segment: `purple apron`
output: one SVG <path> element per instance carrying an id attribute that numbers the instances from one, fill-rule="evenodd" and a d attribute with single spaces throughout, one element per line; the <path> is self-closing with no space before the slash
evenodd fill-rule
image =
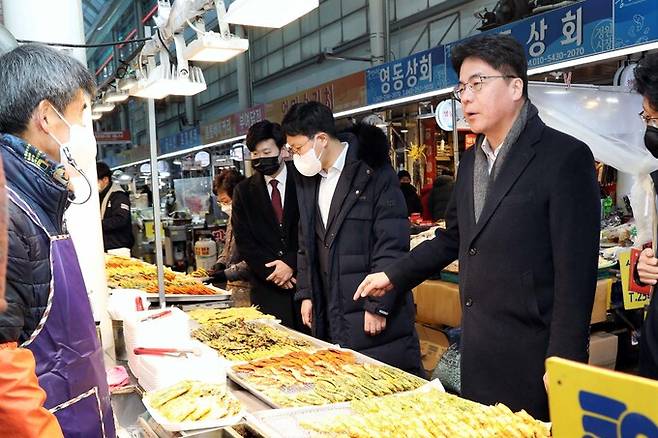
<path id="1" fill-rule="evenodd" d="M 55 414 L 66 438 L 116 437 L 115 429 L 101 346 L 98 339 L 91 307 L 73 243 L 68 235 L 51 236 L 32 209 L 13 191 L 9 188 L 9 198 L 20 208 L 50 237 L 50 257 L 52 277 L 48 304 L 43 316 L 31 338 L 22 345 L 33 352 L 36 362 L 36 372 L 40 385 L 47 394 L 45 407 Z"/>

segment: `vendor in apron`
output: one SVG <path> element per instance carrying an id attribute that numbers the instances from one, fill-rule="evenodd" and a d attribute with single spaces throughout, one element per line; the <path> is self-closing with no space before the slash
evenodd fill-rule
<path id="1" fill-rule="evenodd" d="M 73 243 L 66 231 L 63 216 L 70 202 L 85 202 L 74 198 L 63 161 L 73 171 L 80 171 L 72 156 L 83 149 L 96 148 L 91 124 L 82 120 L 95 93 L 94 77 L 77 60 L 44 46 L 27 44 L 0 57 L 0 83 L 4 84 L 0 98 L 0 153 L 5 169 L 8 197 L 8 261 L 6 295 L 7 309 L 0 317 L 0 435 L 22 437 L 115 437 L 115 430 L 101 347 L 97 336 L 91 307 Z"/>

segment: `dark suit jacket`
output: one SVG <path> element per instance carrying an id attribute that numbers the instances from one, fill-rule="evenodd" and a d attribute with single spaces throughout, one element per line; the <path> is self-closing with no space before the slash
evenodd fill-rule
<path id="1" fill-rule="evenodd" d="M 488 195 L 479 221 L 475 223 L 473 186 L 475 149 L 471 147 L 462 157 L 455 189 L 447 210 L 447 230 L 437 232 L 436 238 L 420 245 L 406 257 L 385 271 L 396 287 L 408 290 L 458 257 L 460 262 L 460 292 L 462 305 L 461 374 L 463 396 L 487 404 L 503 402 L 513 410 L 525 409 L 537 418 L 548 420 L 547 397 L 542 380 L 545 359 L 553 355 L 585 362 L 588 357 L 589 326 L 597 278 L 600 219 L 599 191 L 591 152 L 584 143 L 544 125 L 539 116 L 530 118 L 522 135 L 512 147 Z"/>
<path id="2" fill-rule="evenodd" d="M 299 215 L 295 184 L 292 174 L 292 169 L 289 163 L 285 194 L 283 222 L 281 226 L 277 223 L 263 175 L 258 172 L 236 186 L 233 196 L 232 225 L 238 252 L 247 263 L 251 271 L 252 301 L 266 313 L 272 314 L 282 320 L 283 324 L 292 328 L 299 328 L 300 315 L 294 303 L 294 289 L 290 290 L 282 289 L 266 279 L 275 269 L 265 267 L 266 264 L 275 260 L 282 260 L 295 271 L 297 266 L 298 235 L 298 225 Z"/>
<path id="3" fill-rule="evenodd" d="M 297 300 L 311 299 L 313 303 L 313 334 L 322 339 L 334 342 L 415 374 L 421 374 L 419 341 L 414 326 L 415 310 L 410 289 L 397 290 L 377 299 L 354 301 L 353 296 L 359 284 L 368 274 L 379 271 L 408 252 L 410 231 L 405 202 L 395 172 L 388 161 L 377 166 L 373 165 L 377 161 L 373 155 L 388 157 L 389 145 L 379 128 L 360 127 L 359 138 L 351 134 L 340 135 L 340 139 L 349 143 L 345 165 L 332 199 L 324 241 L 320 244 L 316 235 L 316 222 L 321 220 L 318 216 L 317 190 L 321 176 L 309 178 L 298 175 L 298 191 L 300 210 L 300 250 Z M 386 316 L 387 324 L 383 332 L 375 336 L 370 336 L 364 332 L 364 315 L 365 311 Z M 328 262 L 326 278 L 320 268 L 320 259 L 323 255 Z M 361 145 L 359 139 L 373 139 Z"/>
<path id="4" fill-rule="evenodd" d="M 641 376 L 658 380 L 658 301 L 654 286 L 654 290 L 646 318 L 643 323 L 640 341 L 640 349 L 639 372 Z M 650 173 L 655 186 L 658 190 L 658 171 Z"/>

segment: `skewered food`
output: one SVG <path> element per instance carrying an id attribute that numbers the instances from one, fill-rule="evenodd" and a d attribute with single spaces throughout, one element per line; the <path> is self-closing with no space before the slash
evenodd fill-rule
<path id="1" fill-rule="evenodd" d="M 212 384 L 186 380 L 168 388 L 149 393 L 145 397 L 149 404 L 170 421 L 175 422 L 214 420 L 237 415 L 241 410 L 241 405 L 227 390 L 226 385 L 220 384 Z"/>
<path id="2" fill-rule="evenodd" d="M 232 361 L 244 361 L 286 354 L 292 352 L 312 349 L 311 343 L 292 336 L 281 330 L 271 326 L 254 322 L 246 322 L 240 318 L 229 322 L 212 324 L 203 326 L 192 333 L 193 337 L 218 351 L 220 355 Z"/>
<path id="3" fill-rule="evenodd" d="M 328 349 L 312 353 L 300 352 L 290 353 L 285 356 L 255 361 L 242 365 L 233 366 L 233 371 L 241 378 L 263 393 L 278 405 L 286 407 L 317 405 L 363 399 L 416 389 L 426 383 L 426 381 L 397 369 L 388 366 L 357 362 L 356 356 L 351 352 L 342 350 Z"/>
<path id="4" fill-rule="evenodd" d="M 211 325 L 217 323 L 227 323 L 235 321 L 239 319 L 246 321 L 263 320 L 267 319 L 274 320 L 274 316 L 265 314 L 259 311 L 257 306 L 252 306 L 250 307 L 235 307 L 223 309 L 201 308 L 192 310 L 188 312 L 188 315 L 202 325 Z"/>
<path id="5" fill-rule="evenodd" d="M 424 438 L 443 437 L 467 437 L 471 438 L 516 437 L 542 438 L 551 436 L 545 424 L 534 419 L 524 411 L 514 413 L 504 405 L 486 406 L 434 389 L 351 402 L 352 415 L 337 415 L 330 419 L 310 422 L 306 421 L 299 422 L 302 427 L 319 435 L 343 438 L 380 437 L 420 437 Z"/>

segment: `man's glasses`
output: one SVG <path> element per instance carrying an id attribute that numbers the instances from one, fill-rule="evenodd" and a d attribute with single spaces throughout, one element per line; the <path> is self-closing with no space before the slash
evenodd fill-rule
<path id="1" fill-rule="evenodd" d="M 311 138 L 310 138 L 303 144 L 298 146 L 287 144 L 284 145 L 284 146 L 288 152 L 292 155 L 293 154 L 300 154 L 300 152 L 309 142 L 313 141 L 315 137 Z"/>
<path id="2" fill-rule="evenodd" d="M 648 116 L 644 110 L 638 114 L 639 116 L 647 126 L 651 126 L 657 128 L 658 128 L 658 117 L 652 117 Z"/>
<path id="3" fill-rule="evenodd" d="M 509 75 L 480 75 L 472 78 L 466 83 L 458 83 L 453 90 L 453 96 L 460 102 L 463 93 L 467 89 L 474 93 L 480 92 L 486 80 L 491 79 L 511 79 L 518 78 L 517 76 Z"/>

